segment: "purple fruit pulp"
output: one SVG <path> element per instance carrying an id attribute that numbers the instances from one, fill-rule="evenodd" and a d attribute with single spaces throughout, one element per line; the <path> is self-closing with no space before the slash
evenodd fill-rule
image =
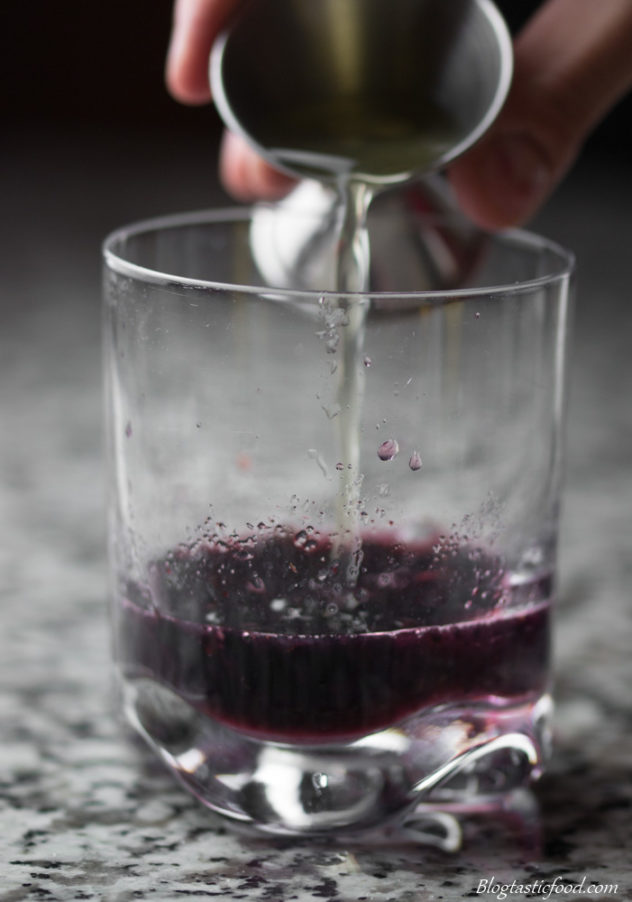
<path id="1" fill-rule="evenodd" d="M 493 701 L 497 704 L 532 699 L 544 692 L 548 672 L 550 579 L 544 578 L 517 589 L 510 588 L 499 561 L 470 546 L 437 549 L 432 543 L 413 545 L 366 537 L 359 578 L 353 590 L 343 590 L 331 561 L 331 540 L 283 534 L 254 542 L 231 540 L 177 551 L 152 565 L 149 586 L 128 585 L 117 609 L 117 654 L 125 677 L 148 677 L 171 689 L 201 713 L 243 732 L 274 739 L 324 742 L 355 737 L 393 725 L 422 710 L 436 705 Z"/>

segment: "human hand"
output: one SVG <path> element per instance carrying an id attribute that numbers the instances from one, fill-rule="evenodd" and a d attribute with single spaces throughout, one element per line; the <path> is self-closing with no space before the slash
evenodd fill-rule
<path id="1" fill-rule="evenodd" d="M 479 143 L 451 166 L 448 173 L 462 210 L 482 226 L 493 229 L 522 223 L 532 216 L 557 185 L 574 160 L 589 132 L 632 85 L 632 0 L 547 0 L 514 40 L 514 79 L 506 104 L 490 130 Z M 208 60 L 214 39 L 240 0 L 175 0 L 174 22 L 166 70 L 167 87 L 176 99 L 189 104 L 205 103 L 211 99 L 208 83 Z M 228 189 L 241 200 L 272 199 L 284 195 L 294 182 L 269 166 L 239 138 L 227 132 L 223 142 L 220 160 L 221 178 Z"/>
<path id="2" fill-rule="evenodd" d="M 208 71 L 210 52 L 215 39 L 231 14 L 239 6 L 240 0 L 174 0 L 173 24 L 167 59 L 165 76 L 168 89 L 175 99 L 190 105 L 204 104 L 211 100 Z M 240 200 L 272 200 L 284 196 L 294 184 L 294 180 L 265 163 L 242 139 L 229 132 L 225 132 L 220 155 L 220 171 L 222 180 L 229 191 Z"/>

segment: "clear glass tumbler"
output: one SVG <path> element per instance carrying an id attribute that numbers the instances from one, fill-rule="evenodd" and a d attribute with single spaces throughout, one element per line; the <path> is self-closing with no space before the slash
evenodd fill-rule
<path id="1" fill-rule="evenodd" d="M 105 243 L 105 361 L 108 421 L 109 515 L 114 653 L 126 716 L 188 790 L 235 824 L 281 835 L 360 831 L 407 818 L 419 803 L 440 811 L 486 807 L 538 776 L 546 753 L 550 708 L 550 623 L 556 561 L 567 340 L 572 288 L 573 257 L 545 239 L 521 232 L 490 236 L 415 214 L 403 229 L 385 209 L 369 222 L 370 278 L 366 292 L 351 294 L 293 288 L 291 273 L 268 285 L 272 269 L 254 238 L 262 213 L 240 210 L 184 215 L 134 225 L 112 234 Z M 459 261 L 458 288 L 419 291 L 421 259 L 431 248 L 433 261 Z"/>

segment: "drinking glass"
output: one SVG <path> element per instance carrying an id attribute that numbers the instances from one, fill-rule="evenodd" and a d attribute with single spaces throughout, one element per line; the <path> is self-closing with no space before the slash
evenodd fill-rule
<path id="1" fill-rule="evenodd" d="M 277 250 L 257 240 L 267 211 L 241 209 L 174 216 L 122 228 L 105 241 L 105 358 L 109 480 L 109 534 L 114 658 L 124 714 L 187 789 L 237 827 L 288 835 L 358 832 L 407 821 L 418 807 L 444 812 L 491 807 L 538 776 L 546 759 L 550 718 L 550 617 L 554 594 L 568 329 L 572 295 L 573 256 L 546 239 L 517 230 L 494 236 L 416 210 L 406 219 L 386 208 L 370 214 L 367 240 L 370 256 L 366 291 L 346 294 L 305 284 L 305 264 L 297 253 L 281 275 L 276 255 L 305 228 L 305 213 L 287 211 Z M 439 268 L 445 287 L 424 290 L 430 271 Z"/>

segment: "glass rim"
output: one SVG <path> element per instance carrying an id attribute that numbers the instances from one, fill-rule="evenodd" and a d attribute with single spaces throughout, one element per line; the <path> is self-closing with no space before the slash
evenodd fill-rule
<path id="1" fill-rule="evenodd" d="M 513 282 L 502 282 L 481 286 L 424 290 L 372 290 L 360 292 L 338 291 L 330 289 L 296 289 L 271 285 L 254 285 L 187 277 L 134 263 L 128 260 L 114 249 L 115 245 L 135 236 L 167 229 L 199 225 L 248 220 L 252 216 L 253 206 L 234 206 L 176 213 L 144 219 L 119 227 L 108 234 L 102 244 L 103 260 L 109 269 L 121 275 L 162 286 L 201 289 L 213 291 L 229 291 L 256 296 L 274 293 L 278 299 L 288 298 L 317 302 L 324 297 L 369 298 L 410 300 L 431 302 L 448 299 L 480 298 L 484 296 L 527 293 L 571 278 L 575 274 L 576 260 L 574 253 L 558 243 L 527 229 L 511 228 L 496 232 L 480 231 L 494 240 L 540 251 L 546 250 L 557 258 L 559 265 L 547 274 Z M 450 216 L 437 216 L 438 221 L 450 222 Z"/>

